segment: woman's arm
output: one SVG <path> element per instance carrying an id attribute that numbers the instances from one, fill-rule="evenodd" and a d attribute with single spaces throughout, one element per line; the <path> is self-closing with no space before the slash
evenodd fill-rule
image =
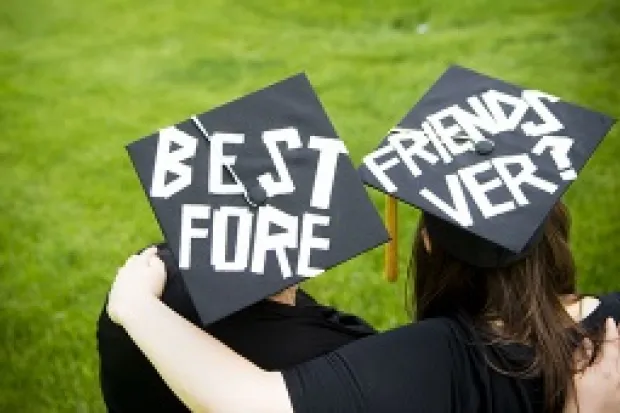
<path id="1" fill-rule="evenodd" d="M 293 413 L 293 408 L 281 373 L 264 371 L 234 352 L 217 340 L 190 323 L 163 304 L 158 298 L 162 292 L 166 276 L 164 267 L 153 248 L 131 257 L 119 271 L 110 292 L 107 309 L 111 319 L 125 328 L 128 334 L 154 366 L 167 384 L 183 403 L 193 411 L 216 413 Z M 581 412 L 594 413 L 618 413 L 620 393 L 620 352 L 618 336 L 612 321 L 607 324 L 607 340 L 598 362 L 589 368 L 576 380 L 577 398 Z M 574 403 L 566 408 L 566 412 L 577 411 Z"/>
<path id="2" fill-rule="evenodd" d="M 110 292 L 107 310 L 112 320 L 121 325 L 154 366 L 167 384 L 185 405 L 193 411 L 216 413 L 249 413 L 256 412 L 293 413 L 284 381 L 280 373 L 264 371 L 234 352 L 217 340 L 204 332 L 164 305 L 158 298 L 162 292 L 166 276 L 163 264 L 156 256 L 156 249 L 151 248 L 138 255 L 132 256 L 120 270 Z"/>

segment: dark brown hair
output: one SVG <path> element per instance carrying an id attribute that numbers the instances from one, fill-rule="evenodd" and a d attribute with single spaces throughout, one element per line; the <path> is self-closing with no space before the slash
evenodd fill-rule
<path id="1" fill-rule="evenodd" d="M 425 248 L 423 236 L 425 230 L 424 217 L 421 218 L 416 233 L 408 272 L 414 284 L 413 296 L 416 318 L 420 320 L 433 317 L 462 316 L 487 337 L 493 337 L 488 343 L 518 343 L 530 346 L 534 351 L 532 362 L 523 371 L 510 371 L 491 365 L 495 370 L 518 377 L 541 377 L 544 383 L 546 412 L 562 412 L 573 374 L 578 370 L 574 365 L 574 355 L 577 350 L 585 351 L 581 343 L 586 336 L 594 342 L 594 350 L 589 359 L 588 366 L 596 356 L 602 339 L 602 329 L 590 336 L 573 321 L 563 305 L 562 296 L 573 295 L 577 300 L 575 268 L 572 253 L 569 246 L 570 218 L 566 207 L 559 201 L 550 212 L 544 224 L 544 232 L 541 240 L 526 257 L 506 267 L 486 269 L 473 266 L 452 256 L 431 240 L 430 252 Z"/>

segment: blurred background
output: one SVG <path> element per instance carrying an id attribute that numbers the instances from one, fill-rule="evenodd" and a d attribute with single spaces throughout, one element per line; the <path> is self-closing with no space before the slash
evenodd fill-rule
<path id="1" fill-rule="evenodd" d="M 152 132 L 303 70 L 307 73 L 357 165 L 449 65 L 455 63 L 528 87 L 542 90 L 616 117 L 620 117 L 620 3 L 616 0 L 340 0 L 270 1 L 168 0 L 3 0 L 0 5 L 0 310 L 0 412 L 103 412 L 99 391 L 94 326 L 113 276 L 128 254 L 162 237 L 123 146 Z M 620 127 L 614 128 L 565 198 L 573 214 L 573 243 L 583 292 L 620 291 Z M 383 250 L 376 249 L 306 284 L 307 289 L 324 302 L 361 315 L 382 330 L 406 322 L 404 277 L 417 211 L 400 206 L 400 281 L 389 285 L 382 275 Z M 378 208 L 383 211 L 383 196 L 370 192 Z"/>

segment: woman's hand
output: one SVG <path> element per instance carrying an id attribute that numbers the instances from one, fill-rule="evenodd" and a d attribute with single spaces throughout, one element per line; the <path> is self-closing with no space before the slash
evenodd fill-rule
<path id="1" fill-rule="evenodd" d="M 122 267 L 119 268 L 108 297 L 107 310 L 109 316 L 116 324 L 121 324 L 123 315 L 131 311 L 132 306 L 139 302 L 145 297 L 160 297 L 163 291 L 166 280 L 166 273 L 164 264 L 157 255 L 157 247 L 150 247 L 139 254 L 130 256 Z"/>
<path id="2" fill-rule="evenodd" d="M 289 413 L 293 411 L 284 379 L 280 373 L 265 371 L 245 359 L 168 307 L 158 297 L 162 294 L 166 279 L 165 265 L 158 257 L 156 248 L 149 248 L 140 254 L 130 257 L 119 270 L 108 297 L 107 312 L 112 320 L 122 326 L 129 336 L 151 363 L 168 386 L 191 411 L 238 413 L 254 412 Z"/>
<path id="3" fill-rule="evenodd" d="M 620 413 L 620 331 L 612 319 L 608 319 L 606 325 L 606 337 L 599 358 L 581 374 L 577 375 L 574 381 L 576 393 L 576 398 L 572 395 L 567 402 L 564 413 Z"/>

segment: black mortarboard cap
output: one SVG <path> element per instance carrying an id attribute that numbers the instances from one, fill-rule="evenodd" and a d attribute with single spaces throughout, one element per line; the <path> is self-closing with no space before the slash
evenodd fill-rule
<path id="1" fill-rule="evenodd" d="M 440 244 L 449 252 L 474 265 L 485 267 L 494 267 L 506 265 L 524 256 L 541 236 L 543 222 L 551 209 L 575 179 L 615 121 L 608 116 L 565 102 L 554 96 L 537 90 L 526 89 L 453 65 L 436 82 L 372 153 L 365 156 L 359 171 L 365 183 L 422 210 L 431 240 Z"/>
<path id="2" fill-rule="evenodd" d="M 208 324 L 388 241 L 388 235 L 348 155 L 344 143 L 340 140 L 305 75 L 299 74 L 205 113 L 188 119 L 128 145 L 127 149 L 165 237 L 175 256 L 191 297 L 203 323 Z"/>

